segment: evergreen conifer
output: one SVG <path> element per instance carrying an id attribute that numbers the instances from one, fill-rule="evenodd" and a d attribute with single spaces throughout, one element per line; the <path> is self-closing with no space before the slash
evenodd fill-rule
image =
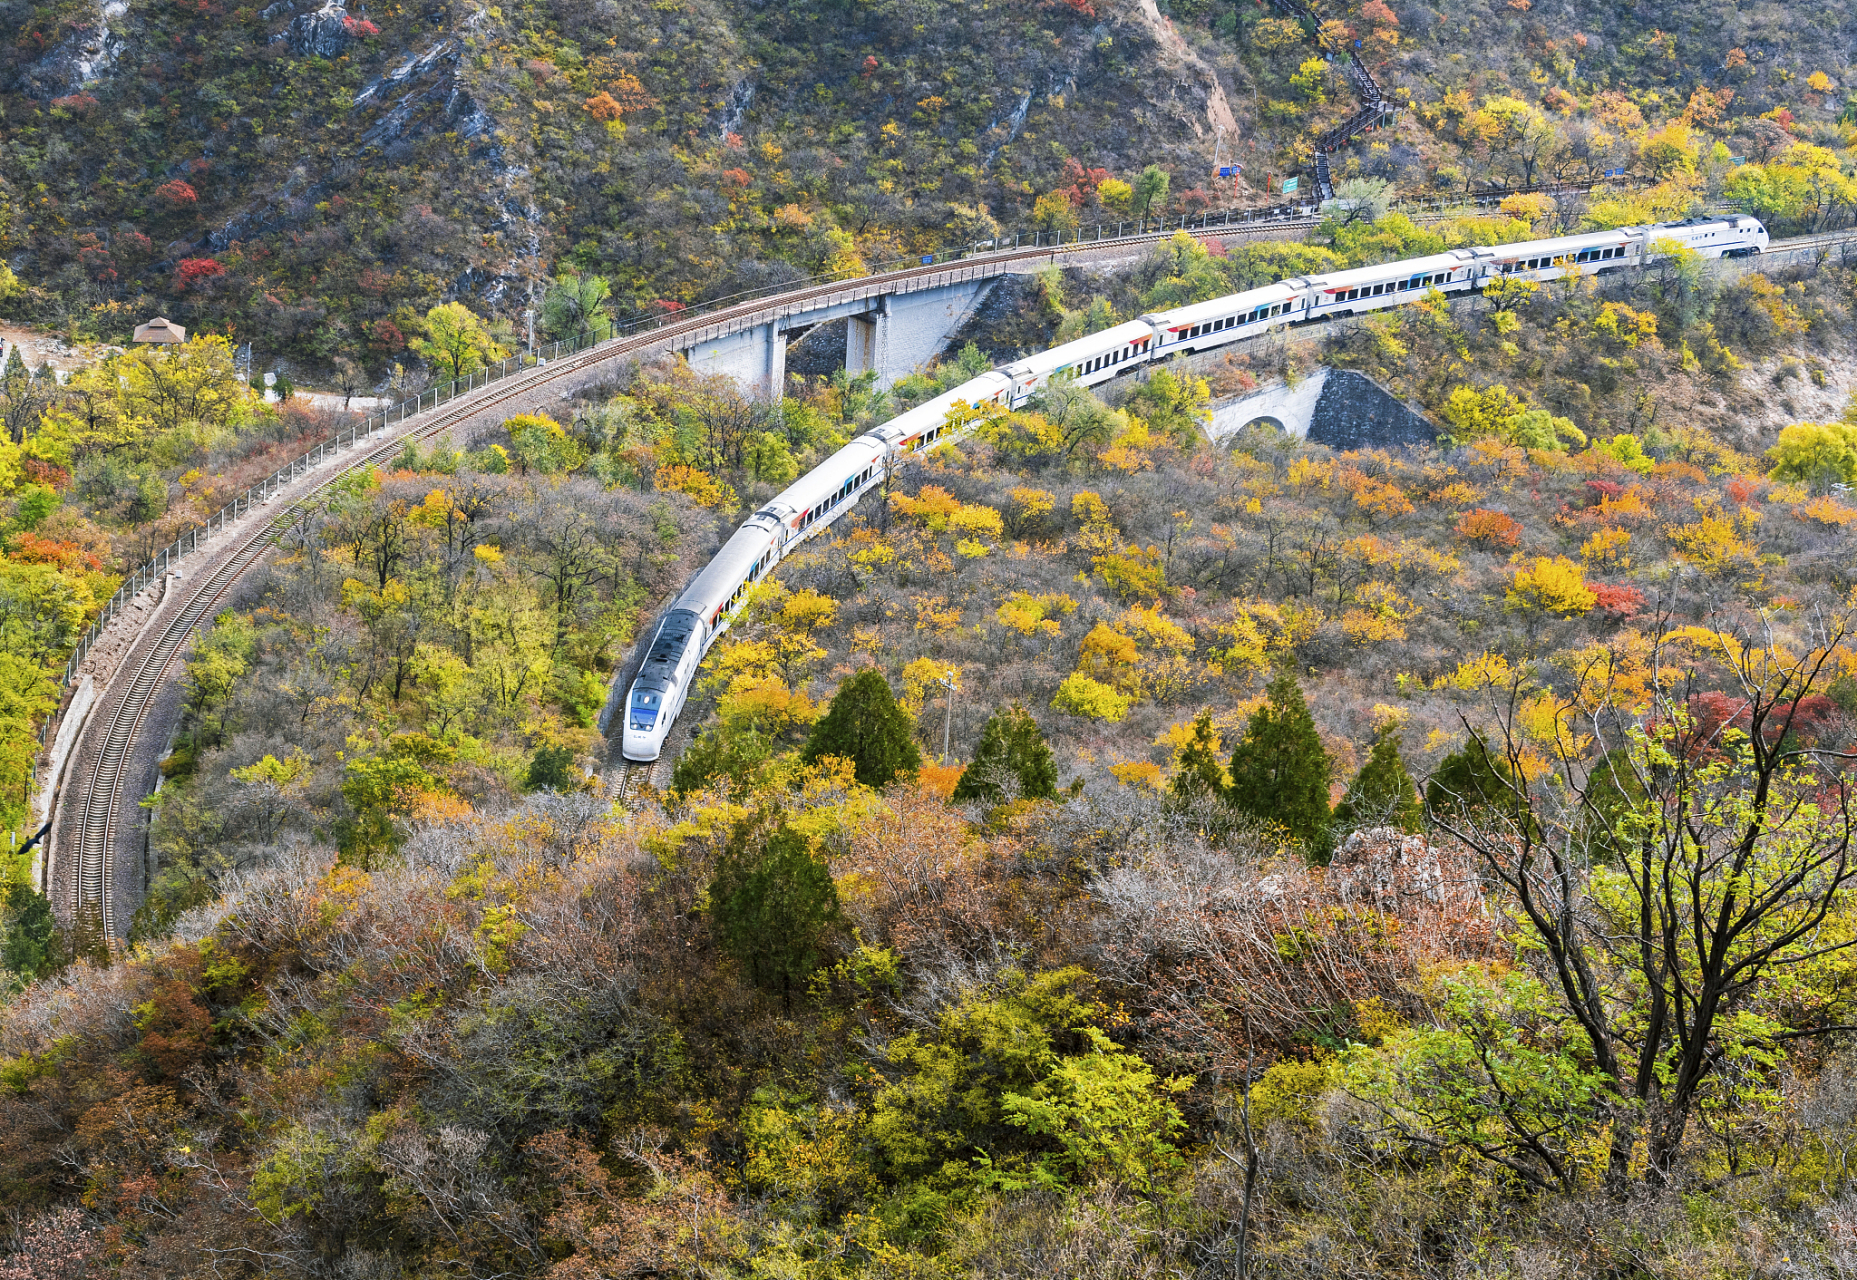
<path id="1" fill-rule="evenodd" d="M 1408 833 L 1420 831 L 1423 814 L 1416 787 L 1399 751 L 1400 739 L 1397 729 L 1388 729 L 1377 736 L 1369 758 L 1357 775 L 1335 812 L 1336 826 L 1351 829 L 1392 826 Z"/>
<path id="2" fill-rule="evenodd" d="M 712 923 L 721 946 L 743 964 L 753 982 L 767 990 L 779 992 L 790 1007 L 794 986 L 803 984 L 820 964 L 827 935 L 842 919 L 839 898 L 828 868 L 813 854 L 806 836 L 781 822 L 763 838 L 764 818 L 739 823 L 719 862 L 710 890 Z"/>
<path id="3" fill-rule="evenodd" d="M 48 901 L 29 885 L 20 880 L 0 888 L 0 972 L 10 972 L 15 982 L 22 985 L 57 968 L 59 959 L 55 918 Z M 0 995 L 8 994 L 6 988 L 0 985 Z"/>
<path id="4" fill-rule="evenodd" d="M 1286 829 L 1291 836 L 1313 846 L 1318 843 L 1332 817 L 1328 799 L 1332 762 L 1323 748 L 1294 673 L 1285 668 L 1269 686 L 1266 705 L 1253 712 L 1244 736 L 1235 749 L 1229 767 L 1231 783 L 1225 797 L 1236 809 Z"/>
<path id="5" fill-rule="evenodd" d="M 1181 752 L 1177 769 L 1169 784 L 1169 792 L 1178 801 L 1188 801 L 1223 795 L 1226 789 L 1225 771 L 1218 757 L 1216 745 L 1217 737 L 1209 711 L 1202 711 L 1193 724 L 1193 735 Z"/>
<path id="6" fill-rule="evenodd" d="M 1428 779 L 1425 792 L 1425 806 L 1431 814 L 1461 819 L 1486 808 L 1509 809 L 1515 806 L 1515 798 L 1508 781 L 1514 775 L 1508 761 L 1491 756 L 1481 740 L 1473 736 L 1463 747 L 1447 756 Z"/>
<path id="7" fill-rule="evenodd" d="M 772 753 L 772 744 L 768 738 L 751 727 L 714 726 L 703 733 L 678 756 L 672 772 L 670 790 L 682 798 L 720 780 L 738 793 L 748 789 Z"/>
<path id="8" fill-rule="evenodd" d="M 550 789 L 560 793 L 574 789 L 581 780 L 574 770 L 575 754 L 572 747 L 564 745 L 545 745 L 537 749 L 531 760 L 525 778 L 525 786 L 530 790 Z"/>
<path id="9" fill-rule="evenodd" d="M 994 713 L 985 724 L 974 758 L 956 784 L 952 798 L 958 802 L 978 800 L 997 805 L 1010 798 L 1052 800 L 1057 798 L 1057 769 L 1055 758 L 1034 718 L 1017 702 L 1011 707 Z M 1008 784 L 1015 784 L 1016 797 L 1007 796 Z"/>
<path id="10" fill-rule="evenodd" d="M 915 741 L 913 719 L 896 701 L 882 672 L 869 667 L 844 682 L 836 693 L 826 714 L 815 724 L 801 757 L 807 765 L 829 755 L 852 760 L 857 782 L 874 788 L 886 785 L 900 775 L 916 773 L 921 765 L 921 753 Z"/>

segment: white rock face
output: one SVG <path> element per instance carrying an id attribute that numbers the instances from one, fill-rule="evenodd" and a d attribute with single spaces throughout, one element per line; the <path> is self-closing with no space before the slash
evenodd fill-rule
<path id="1" fill-rule="evenodd" d="M 67 39 L 26 71 L 23 79 L 33 97 L 48 98 L 71 94 L 106 77 L 128 44 L 113 28 L 128 12 L 127 0 L 103 0 L 96 23 Z"/>
<path id="2" fill-rule="evenodd" d="M 1344 901 L 1357 901 L 1393 915 L 1410 918 L 1417 913 L 1483 917 L 1487 914 L 1478 878 L 1468 861 L 1429 844 L 1423 836 L 1407 834 L 1395 828 L 1385 827 L 1354 832 L 1336 852 L 1327 873 L 1336 892 Z"/>
<path id="3" fill-rule="evenodd" d="M 301 56 L 314 55 L 329 58 L 339 55 L 347 46 L 351 39 L 347 26 L 348 14 L 343 0 L 330 0 L 318 11 L 294 17 L 282 36 L 291 50 Z"/>

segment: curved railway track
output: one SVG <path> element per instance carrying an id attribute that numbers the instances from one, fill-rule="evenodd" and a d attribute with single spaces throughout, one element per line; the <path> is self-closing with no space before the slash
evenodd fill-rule
<path id="1" fill-rule="evenodd" d="M 141 799 L 127 796 L 138 737 L 192 633 L 304 507 L 331 483 L 358 468 L 386 460 L 411 440 L 427 441 L 487 411 L 604 363 L 640 356 L 716 325 L 778 316 L 808 302 L 853 290 L 881 292 L 898 283 L 976 269 L 1003 276 L 1017 264 L 1138 247 L 1180 234 L 1177 229 L 1057 246 L 1005 251 L 952 263 L 915 267 L 854 280 L 807 285 L 787 293 L 744 302 L 664 324 L 649 331 L 610 340 L 463 395 L 383 429 L 378 444 L 361 443 L 359 453 L 304 488 L 275 514 L 256 513 L 250 530 L 228 529 L 236 544 L 186 596 L 152 642 L 137 640 L 111 677 L 76 746 L 91 748 L 89 773 L 73 837 L 65 835 L 64 805 L 55 806 L 52 856 L 77 862 L 69 873 L 71 920 L 98 923 L 106 940 L 123 938 L 115 897 L 115 856 L 125 808 Z M 616 799 L 630 806 L 666 782 L 676 750 L 665 753 L 654 765 L 622 765 L 615 781 Z M 1189 232 L 1206 238 L 1260 238 L 1314 227 L 1314 217 L 1294 217 Z M 1793 252 L 1857 242 L 1857 230 L 1808 236 L 1773 244 L 1770 252 Z M 265 501 L 270 503 L 310 475 L 285 480 Z M 56 847 L 61 836 L 76 847 L 67 851 Z M 104 724 L 99 742 L 89 742 Z"/>
<path id="2" fill-rule="evenodd" d="M 241 540 L 179 607 L 151 644 L 137 644 L 114 674 L 78 746 L 94 751 L 74 834 L 67 835 L 60 820 L 52 840 L 75 841 L 74 850 L 53 850 L 76 862 L 70 878 L 69 915 L 77 922 L 95 921 L 107 942 L 122 938 L 115 891 L 116 859 L 124 810 L 141 797 L 127 798 L 139 734 L 194 630 L 227 595 L 307 501 L 343 475 L 394 455 L 409 440 L 428 441 L 466 420 L 603 363 L 642 355 L 719 324 L 760 318 L 851 290 L 885 291 L 898 283 L 979 269 L 990 274 L 1010 274 L 1013 265 L 1149 245 L 1179 233 L 1177 229 L 1053 246 L 1008 250 L 951 263 L 913 267 L 852 280 L 811 284 L 783 294 L 746 301 L 606 342 L 465 395 L 406 420 L 408 430 L 386 432 L 382 440 L 341 465 L 249 532 L 231 531 Z M 674 752 L 654 765 L 621 767 L 615 788 L 619 800 L 632 806 L 646 790 L 664 785 Z M 1277 235 L 1313 228 L 1314 217 L 1294 217 L 1204 230 L 1198 233 L 1237 239 Z M 101 742 L 86 742 L 104 722 Z"/>

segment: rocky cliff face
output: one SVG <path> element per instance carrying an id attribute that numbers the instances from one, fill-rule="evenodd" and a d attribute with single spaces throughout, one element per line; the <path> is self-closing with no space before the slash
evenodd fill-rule
<path id="1" fill-rule="evenodd" d="M 381 325 L 455 294 L 520 311 L 535 281 L 564 255 L 613 276 L 622 308 L 715 295 L 860 259 L 882 259 L 1028 222 L 1034 198 L 1081 175 L 1080 200 L 1094 188 L 1088 171 L 1126 174 L 1156 160 L 1196 166 L 1222 102 L 1213 72 L 1164 40 L 1169 28 L 1148 11 L 1058 0 L 1012 9 L 924 0 L 766 5 L 750 0 L 696 0 L 670 7 L 636 0 L 541 0 L 498 9 L 468 5 L 370 10 L 333 0 L 241 7 L 228 0 L 74 0 L 19 45 L 0 52 L 0 104 L 10 137 L 0 167 L 6 189 L 46 193 L 0 228 L 2 250 L 49 308 L 109 294 L 197 326 L 232 325 L 264 346 L 323 356 L 377 354 Z M 181 287 L 179 261 L 211 254 L 226 270 Z M 32 18 L 19 0 L 0 0 L 0 17 Z"/>

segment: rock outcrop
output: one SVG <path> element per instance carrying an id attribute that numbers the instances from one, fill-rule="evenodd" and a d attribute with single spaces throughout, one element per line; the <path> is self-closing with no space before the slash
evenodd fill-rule
<path id="1" fill-rule="evenodd" d="M 1334 891 L 1344 901 L 1356 901 L 1387 913 L 1409 919 L 1421 915 L 1487 920 L 1488 915 L 1476 870 L 1467 858 L 1429 843 L 1422 835 L 1409 835 L 1390 826 L 1353 832 L 1336 852 L 1327 873 Z"/>

